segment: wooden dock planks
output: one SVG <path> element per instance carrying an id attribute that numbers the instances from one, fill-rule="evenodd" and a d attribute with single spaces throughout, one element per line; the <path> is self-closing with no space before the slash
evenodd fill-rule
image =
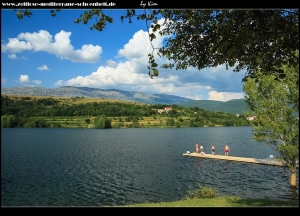
<path id="1" fill-rule="evenodd" d="M 190 152 L 192 153 L 183 153 L 183 156 L 187 156 L 205 158 L 214 159 L 227 160 L 241 162 L 253 163 L 258 164 L 262 164 L 279 166 L 283 166 L 281 162 L 280 162 L 275 159 L 270 160 L 260 159 L 250 158 L 240 157 L 230 156 L 216 155 L 208 154 L 202 155 L 198 153 L 194 152 Z"/>

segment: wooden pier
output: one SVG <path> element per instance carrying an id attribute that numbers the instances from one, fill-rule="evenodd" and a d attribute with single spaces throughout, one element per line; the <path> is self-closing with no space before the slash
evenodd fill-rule
<path id="1" fill-rule="evenodd" d="M 187 156 L 203 158 L 216 159 L 222 160 L 226 160 L 240 162 L 252 163 L 259 164 L 271 165 L 278 166 L 283 166 L 283 164 L 275 159 L 276 158 L 265 159 L 261 159 L 249 158 L 241 157 L 229 156 L 219 155 L 205 154 L 203 155 L 199 153 L 193 152 L 190 153 L 186 152 L 188 153 L 183 153 L 183 156 Z"/>

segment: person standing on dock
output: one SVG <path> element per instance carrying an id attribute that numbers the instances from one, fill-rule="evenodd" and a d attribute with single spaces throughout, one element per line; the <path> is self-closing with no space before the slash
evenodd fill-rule
<path id="1" fill-rule="evenodd" d="M 200 145 L 200 154 L 203 153 L 203 147 L 204 146 Z"/>
<path id="2" fill-rule="evenodd" d="M 228 156 L 229 148 L 229 146 L 227 145 L 225 145 L 225 149 L 224 150 L 225 156 Z"/>
<path id="3" fill-rule="evenodd" d="M 196 153 L 199 153 L 199 146 L 197 141 L 196 146 Z"/>
<path id="4" fill-rule="evenodd" d="M 212 144 L 211 151 L 212 151 L 212 155 L 215 155 L 215 148 L 214 144 Z"/>

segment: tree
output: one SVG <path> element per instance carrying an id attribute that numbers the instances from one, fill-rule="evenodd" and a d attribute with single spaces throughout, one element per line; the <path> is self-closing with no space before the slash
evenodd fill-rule
<path id="1" fill-rule="evenodd" d="M 130 24 L 134 18 L 141 21 L 145 21 L 148 31 L 150 43 L 155 39 L 157 34 L 167 37 L 166 41 L 162 46 L 157 48 L 152 45 L 153 51 L 149 56 L 149 64 L 148 68 L 150 77 L 158 76 L 158 65 L 155 61 L 156 57 L 154 50 L 158 50 L 157 55 L 167 57 L 171 61 L 161 66 L 163 68 L 187 69 L 189 67 L 195 67 L 200 70 L 207 67 L 213 67 L 224 64 L 231 67 L 235 67 L 234 71 L 238 72 L 243 69 L 247 70 L 246 78 L 256 76 L 255 72 L 257 68 L 266 73 L 270 73 L 275 74 L 276 79 L 286 76 L 281 69 L 281 65 L 288 64 L 295 66 L 299 64 L 299 58 L 296 54 L 299 48 L 299 8 L 293 9 L 231 10 L 233 9 L 219 10 L 198 9 L 196 10 L 181 10 L 149 9 L 140 10 L 128 9 L 125 15 L 120 17 L 122 21 L 127 18 Z M 105 27 L 107 22 L 112 23 L 114 19 L 105 15 L 105 11 L 101 9 L 92 9 L 85 12 L 73 22 L 87 24 L 91 20 L 95 20 L 90 29 L 94 29 L 101 32 Z M 20 20 L 25 16 L 29 17 L 34 14 L 28 10 L 16 10 L 17 16 Z M 51 10 L 51 15 L 55 17 L 58 10 Z M 162 18 L 164 22 L 158 22 Z M 299 84 L 299 79 L 295 81 Z"/>
<path id="2" fill-rule="evenodd" d="M 170 118 L 167 118 L 166 122 L 166 126 L 174 127 L 175 125 L 175 123 L 174 119 Z"/>
<path id="3" fill-rule="evenodd" d="M 267 75 L 260 71 L 257 72 L 257 80 L 247 78 L 243 86 L 243 88 L 246 94 L 246 105 L 252 111 L 245 114 L 250 115 L 254 115 L 257 117 L 250 123 L 254 128 L 253 132 L 254 138 L 257 141 L 266 143 L 274 147 L 280 155 L 279 159 L 283 162 L 284 166 L 289 170 L 291 175 L 289 180 L 291 187 L 296 187 L 296 170 L 297 162 L 299 159 L 299 117 L 296 116 L 299 115 L 299 89 L 295 82 L 299 77 L 299 66 L 295 67 L 288 67 L 286 66 L 282 68 L 287 76 L 279 80 L 274 80 L 275 76 L 274 74 L 269 74 Z"/>
<path id="4" fill-rule="evenodd" d="M 106 115 L 102 114 L 99 116 L 97 116 L 94 120 L 94 122 L 95 128 L 100 129 L 112 128 L 111 127 L 111 122 L 107 117 Z"/>
<path id="5" fill-rule="evenodd" d="M 16 124 L 16 119 L 14 115 L 2 115 L 1 118 L 1 128 L 5 128 L 14 127 Z"/>
<path id="6" fill-rule="evenodd" d="M 132 126 L 136 128 L 140 127 L 139 126 L 139 117 L 137 116 L 133 116 L 131 120 L 131 121 L 133 125 Z"/>

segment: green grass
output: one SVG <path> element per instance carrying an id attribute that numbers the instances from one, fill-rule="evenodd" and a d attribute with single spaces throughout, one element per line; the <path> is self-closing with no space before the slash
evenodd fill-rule
<path id="1" fill-rule="evenodd" d="M 120 206 L 121 207 L 279 207 L 290 206 L 299 207 L 299 200 L 281 200 L 259 199 L 242 199 L 238 197 L 234 196 L 223 196 L 217 197 L 217 191 L 211 187 L 204 185 L 204 186 L 197 183 L 198 187 L 196 190 L 189 190 L 187 194 L 190 194 L 183 199 L 178 201 L 169 202 L 147 203 L 142 203 Z"/>
<path id="2" fill-rule="evenodd" d="M 258 199 L 242 199 L 238 197 L 232 196 L 231 197 L 227 196 L 221 196 L 223 197 L 211 198 L 189 198 L 182 200 L 171 202 L 148 203 L 141 203 L 122 206 L 117 207 L 299 207 L 299 201 L 295 200 L 280 200 Z"/>

